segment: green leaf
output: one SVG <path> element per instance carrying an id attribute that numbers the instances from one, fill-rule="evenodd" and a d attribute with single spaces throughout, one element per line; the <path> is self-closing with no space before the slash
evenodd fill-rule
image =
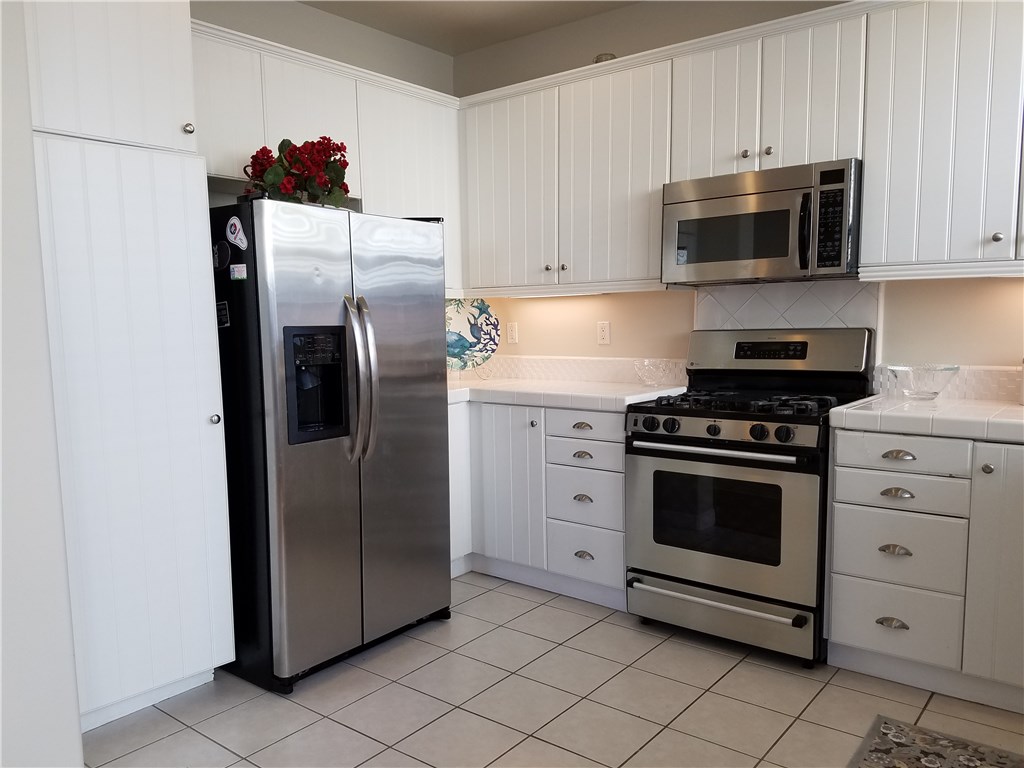
<path id="1" fill-rule="evenodd" d="M 340 186 L 345 177 L 345 170 L 336 162 L 329 162 L 326 167 L 325 172 L 331 182 L 332 186 Z"/>
<path id="2" fill-rule="evenodd" d="M 336 207 L 340 207 L 346 202 L 346 196 L 340 188 L 335 188 L 321 200 L 324 204 Z"/>
<path id="3" fill-rule="evenodd" d="M 278 146 L 278 154 L 283 155 L 293 144 L 292 140 L 287 139 L 283 139 Z"/>
<path id="4" fill-rule="evenodd" d="M 268 169 L 264 174 L 263 180 L 265 185 L 271 187 L 279 185 L 286 175 L 285 170 L 282 166 L 275 164 Z"/>
<path id="5" fill-rule="evenodd" d="M 317 185 L 314 178 L 309 178 L 306 183 L 306 189 L 309 194 L 314 195 L 318 197 L 324 194 L 324 189 Z"/>

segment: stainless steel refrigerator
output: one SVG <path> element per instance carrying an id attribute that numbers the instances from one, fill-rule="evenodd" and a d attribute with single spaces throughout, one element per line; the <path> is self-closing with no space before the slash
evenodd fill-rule
<path id="1" fill-rule="evenodd" d="M 298 677 L 422 618 L 449 618 L 450 578 L 447 416 L 442 227 L 437 223 L 389 218 L 309 205 L 254 199 L 211 210 L 227 455 L 236 649 L 231 671 L 263 687 L 288 693 Z"/>

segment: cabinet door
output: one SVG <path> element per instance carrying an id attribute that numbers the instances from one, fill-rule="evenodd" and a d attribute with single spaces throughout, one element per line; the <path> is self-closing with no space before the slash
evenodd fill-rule
<path id="1" fill-rule="evenodd" d="M 541 568 L 546 568 L 546 551 L 544 497 L 544 445 L 543 408 L 484 404 L 479 407 L 479 444 L 473 447 L 479 459 L 482 515 L 482 552 L 487 556 Z"/>
<path id="2" fill-rule="evenodd" d="M 361 182 L 355 80 L 315 66 L 300 63 L 263 53 L 263 88 L 267 144 L 276 153 L 279 142 L 286 138 L 297 144 L 327 135 L 337 142 L 344 142 L 348 148 L 347 157 L 349 164 L 345 181 L 349 184 L 351 196 L 361 196 Z"/>
<path id="3" fill-rule="evenodd" d="M 206 158 L 207 171 L 210 175 L 243 179 L 245 167 L 254 153 L 265 144 L 263 92 L 260 55 L 258 51 L 200 35 L 194 35 L 192 41 L 193 64 L 196 75 L 195 85 L 197 141 L 199 153 Z"/>
<path id="4" fill-rule="evenodd" d="M 226 485 L 216 317 L 204 161 L 199 157 L 40 134 L 35 141 L 40 223 L 80 703 L 83 713 L 230 662 L 234 655 Z"/>
<path id="5" fill-rule="evenodd" d="M 916 264 L 925 268 L 955 263 L 972 263 L 1014 260 L 1021 142 L 1024 5 L 1016 2 L 930 2 L 880 11 L 868 16 L 867 79 L 864 140 L 864 178 L 861 265 Z"/>
<path id="6" fill-rule="evenodd" d="M 653 279 L 660 278 L 661 253 L 662 187 L 668 180 L 670 62 L 660 62 L 559 87 L 559 283 L 573 283 Z"/>
<path id="7" fill-rule="evenodd" d="M 977 443 L 975 447 L 974 472 L 972 484 L 972 515 L 970 519 L 963 663 L 963 672 L 1019 686 L 1024 685 L 1024 657 L 1021 650 L 1024 645 L 1024 446 Z"/>
<path id="8" fill-rule="evenodd" d="M 761 120 L 758 161 L 761 169 L 861 156 L 861 131 L 863 108 L 866 16 L 860 16 L 822 24 L 764 38 L 762 45 Z"/>
<path id="9" fill-rule="evenodd" d="M 758 154 L 759 87 L 761 58 L 761 44 L 759 39 L 751 39 L 739 43 L 681 57 L 673 61 L 672 96 L 671 181 L 756 170 Z"/>
<path id="10" fill-rule="evenodd" d="M 36 129 L 195 152 L 195 136 L 184 132 L 184 124 L 194 122 L 189 3 L 181 2 L 48 2 L 25 4 L 25 16 L 33 124 Z"/>
<path id="11" fill-rule="evenodd" d="M 444 236 L 446 288 L 462 288 L 458 145 L 458 119 L 457 108 L 361 82 L 357 86 L 357 100 L 359 115 L 359 158 L 363 170 L 362 201 L 364 212 L 399 217 L 440 217 L 444 219 Z"/>
<path id="12" fill-rule="evenodd" d="M 558 89 L 552 88 L 462 110 L 464 140 L 465 250 L 470 288 L 548 285 L 558 283 Z"/>

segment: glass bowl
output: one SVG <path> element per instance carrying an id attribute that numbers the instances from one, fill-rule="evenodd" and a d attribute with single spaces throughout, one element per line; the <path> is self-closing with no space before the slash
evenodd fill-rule
<path id="1" fill-rule="evenodd" d="M 647 386 L 658 386 L 664 384 L 668 381 L 671 371 L 670 364 L 667 360 L 659 359 L 638 359 L 634 361 L 634 368 L 640 380 Z"/>
<path id="2" fill-rule="evenodd" d="M 894 379 L 896 385 L 903 395 L 911 399 L 924 400 L 931 400 L 936 398 L 939 394 L 953 379 L 959 371 L 959 365 L 943 364 L 916 364 L 914 365 L 889 365 L 888 369 Z"/>

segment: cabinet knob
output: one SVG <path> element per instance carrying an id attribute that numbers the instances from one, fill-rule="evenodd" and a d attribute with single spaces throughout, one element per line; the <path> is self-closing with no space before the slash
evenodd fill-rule
<path id="1" fill-rule="evenodd" d="M 531 420 L 530 422 L 530 426 L 533 427 L 537 427 L 538 425 L 538 421 L 536 420 Z"/>
<path id="2" fill-rule="evenodd" d="M 907 623 L 895 617 L 887 616 L 876 618 L 875 623 L 888 628 L 892 629 L 909 630 L 910 628 Z"/>
<path id="3" fill-rule="evenodd" d="M 574 458 L 583 459 L 589 460 L 594 458 L 590 452 L 583 450 L 579 450 L 572 454 Z"/>
<path id="4" fill-rule="evenodd" d="M 219 424 L 221 421 L 221 416 L 218 414 L 214 414 L 209 417 L 210 423 L 215 424 Z"/>
<path id="5" fill-rule="evenodd" d="M 574 556 L 580 559 L 585 560 L 589 560 L 591 561 L 595 559 L 593 555 L 587 551 L 583 550 L 579 550 L 574 553 Z"/>
<path id="6" fill-rule="evenodd" d="M 182 127 L 183 132 L 190 135 L 195 133 L 195 127 L 193 123 L 187 122 Z"/>
<path id="7" fill-rule="evenodd" d="M 589 495 L 581 493 L 576 495 L 572 498 L 576 501 L 584 503 L 593 503 L 593 499 Z"/>
<path id="8" fill-rule="evenodd" d="M 764 153 L 766 155 L 772 155 L 774 152 L 774 147 L 770 145 L 765 148 Z"/>
<path id="9" fill-rule="evenodd" d="M 1002 242 L 1004 239 L 1004 234 L 1001 232 L 994 232 L 991 238 L 993 242 Z"/>
<path id="10" fill-rule="evenodd" d="M 568 265 L 564 263 L 563 262 L 560 266 L 560 270 L 563 271 L 567 271 L 568 269 Z"/>
<path id="11" fill-rule="evenodd" d="M 902 449 L 893 449 L 885 452 L 880 456 L 884 459 L 911 461 L 918 459 L 913 453 Z"/>
<path id="12" fill-rule="evenodd" d="M 898 487 L 890 487 L 880 491 L 880 495 L 884 497 L 904 499 L 912 499 L 916 497 L 913 493 L 906 489 Z"/>
<path id="13" fill-rule="evenodd" d="M 553 265 L 547 264 L 544 266 L 544 270 L 547 271 L 552 271 L 553 267 L 551 266 Z"/>
<path id="14" fill-rule="evenodd" d="M 986 474 L 992 474 L 995 470 L 995 466 L 989 463 L 984 463 L 981 468 L 982 472 Z"/>
<path id="15" fill-rule="evenodd" d="M 913 554 L 909 549 L 901 545 L 889 543 L 891 544 L 885 544 L 878 547 L 878 551 L 886 554 L 898 556 L 912 556 Z"/>
<path id="16" fill-rule="evenodd" d="M 749 158 L 751 152 L 747 149 L 743 149 L 740 155 L 743 159 Z"/>

